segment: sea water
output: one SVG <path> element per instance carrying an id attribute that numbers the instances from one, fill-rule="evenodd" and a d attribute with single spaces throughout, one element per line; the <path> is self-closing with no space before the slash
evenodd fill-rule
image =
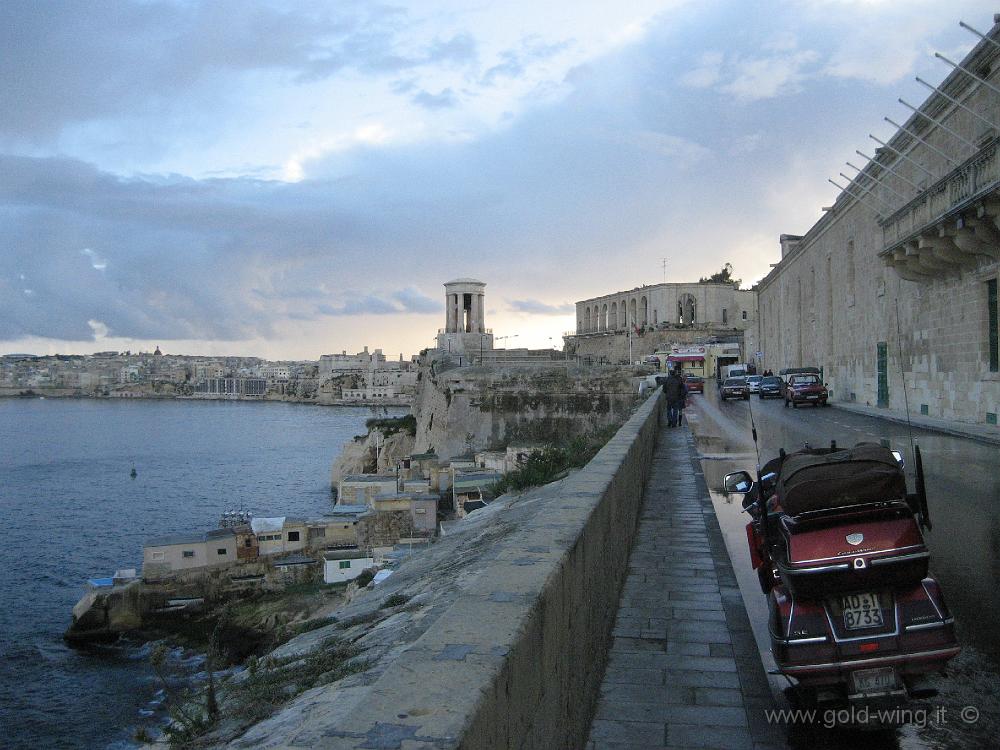
<path id="1" fill-rule="evenodd" d="M 87 578 L 110 576 L 120 568 L 141 568 L 143 540 L 166 534 L 206 530 L 216 526 L 223 511 L 243 507 L 260 516 L 318 516 L 331 507 L 330 464 L 344 443 L 363 431 L 371 410 L 347 407 L 319 407 L 299 404 L 208 401 L 121 401 L 50 399 L 0 399 L 0 654 L 0 746 L 7 748 L 127 748 L 136 729 L 162 714 L 163 687 L 148 664 L 149 645 L 125 641 L 111 646 L 74 650 L 61 640 Z M 171 668 L 196 672 L 201 656 L 175 649 L 170 656 Z"/>

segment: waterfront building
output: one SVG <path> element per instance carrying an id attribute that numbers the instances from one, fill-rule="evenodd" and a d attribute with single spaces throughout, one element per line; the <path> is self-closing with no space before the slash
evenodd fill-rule
<path id="1" fill-rule="evenodd" d="M 233 563 L 239 559 L 237 553 L 238 547 L 237 530 L 231 527 L 196 533 L 172 535 L 153 539 L 146 542 L 143 551 L 142 578 L 149 580 L 154 580 L 168 574 L 179 571 Z"/>
<path id="2" fill-rule="evenodd" d="M 308 545 L 308 525 L 304 519 L 282 516 L 281 517 L 253 518 L 250 524 L 256 537 L 260 555 L 264 556 L 294 552 L 306 549 Z"/>
<path id="3" fill-rule="evenodd" d="M 366 346 L 363 351 L 349 356 L 345 350 L 340 354 L 327 354 L 320 357 L 318 365 L 318 376 L 321 381 L 342 375 L 367 372 L 371 370 L 382 369 L 397 369 L 401 363 L 387 361 L 381 349 L 377 349 L 371 354 Z"/>
<path id="4" fill-rule="evenodd" d="M 218 377 L 209 378 L 203 383 L 198 384 L 196 392 L 213 396 L 232 397 L 264 397 L 267 392 L 267 381 L 262 378 Z"/>
<path id="5" fill-rule="evenodd" d="M 382 494 L 393 494 L 397 492 L 398 482 L 396 475 L 362 474 L 346 475 L 338 482 L 337 494 L 337 505 L 363 505 L 372 506 L 376 496 Z"/>
<path id="6" fill-rule="evenodd" d="M 437 522 L 438 497 L 424 492 L 404 492 L 378 495 L 374 499 L 373 504 L 376 512 L 385 513 L 395 511 L 402 511 L 409 514 L 413 532 L 417 535 L 432 535 L 436 532 Z"/>
<path id="7" fill-rule="evenodd" d="M 328 584 L 345 582 L 355 579 L 365 571 L 375 566 L 375 560 L 368 553 L 358 549 L 344 549 L 324 552 L 324 582 Z"/>
<path id="8" fill-rule="evenodd" d="M 996 24 L 889 139 L 811 228 L 802 235 L 780 235 L 780 260 L 757 286 L 760 314 L 756 325 L 763 366 L 776 372 L 786 367 L 817 366 L 822 369 L 833 399 L 886 409 L 901 414 L 908 408 L 924 416 L 995 425 L 1000 408 L 1000 332 L 998 300 L 1000 269 L 1000 27 Z M 858 123 L 859 133 L 870 124 Z"/>

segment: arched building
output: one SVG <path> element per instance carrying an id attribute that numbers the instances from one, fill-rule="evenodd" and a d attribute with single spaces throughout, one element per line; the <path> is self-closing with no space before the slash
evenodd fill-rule
<path id="1" fill-rule="evenodd" d="M 699 326 L 707 328 L 745 330 L 756 322 L 756 297 L 752 291 L 735 289 L 731 284 L 711 283 L 661 283 L 576 302 L 576 334 L 581 335 L 637 329 L 686 327 Z"/>

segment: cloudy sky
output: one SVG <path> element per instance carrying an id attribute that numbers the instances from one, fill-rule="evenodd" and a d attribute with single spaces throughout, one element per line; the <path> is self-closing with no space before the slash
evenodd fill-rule
<path id="1" fill-rule="evenodd" d="M 728 260 L 747 285 L 763 276 L 778 254 L 778 234 L 806 232 L 837 192 L 827 181 L 873 146 L 866 134 L 892 135 L 881 117 L 906 118 L 897 96 L 917 104 L 927 94 L 913 76 L 939 83 L 949 70 L 932 52 L 959 59 L 976 41 L 957 21 L 987 31 L 996 3 L 977 0 L 789 0 L 772 2 L 685 0 L 418 0 L 309 2 L 232 0 L 9 0 L 0 4 L 0 352 L 56 353 L 160 346 L 167 352 L 252 354 L 272 358 L 306 358 L 369 346 L 407 355 L 429 345 L 444 320 L 442 282 L 469 275 L 487 282 L 487 324 L 510 345 L 551 346 L 574 325 L 573 301 L 664 279 L 687 282 L 716 271 Z"/>

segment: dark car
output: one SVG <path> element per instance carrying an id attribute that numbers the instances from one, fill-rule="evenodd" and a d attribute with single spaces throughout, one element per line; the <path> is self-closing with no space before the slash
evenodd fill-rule
<path id="1" fill-rule="evenodd" d="M 791 403 L 794 408 L 803 403 L 809 403 L 826 406 L 828 402 L 828 391 L 818 375 L 812 374 L 795 374 L 787 377 L 782 394 L 786 407 Z"/>
<path id="2" fill-rule="evenodd" d="M 725 400 L 729 398 L 740 398 L 745 400 L 749 400 L 750 394 L 749 388 L 745 377 L 726 378 L 721 387 L 720 392 L 721 399 Z"/>
<path id="3" fill-rule="evenodd" d="M 686 375 L 684 379 L 685 384 L 689 393 L 704 393 L 704 380 L 702 377 L 694 375 Z"/>
<path id="4" fill-rule="evenodd" d="M 761 381 L 759 387 L 759 398 L 763 400 L 767 398 L 781 398 L 781 391 L 782 379 L 776 376 L 765 376 Z"/>

